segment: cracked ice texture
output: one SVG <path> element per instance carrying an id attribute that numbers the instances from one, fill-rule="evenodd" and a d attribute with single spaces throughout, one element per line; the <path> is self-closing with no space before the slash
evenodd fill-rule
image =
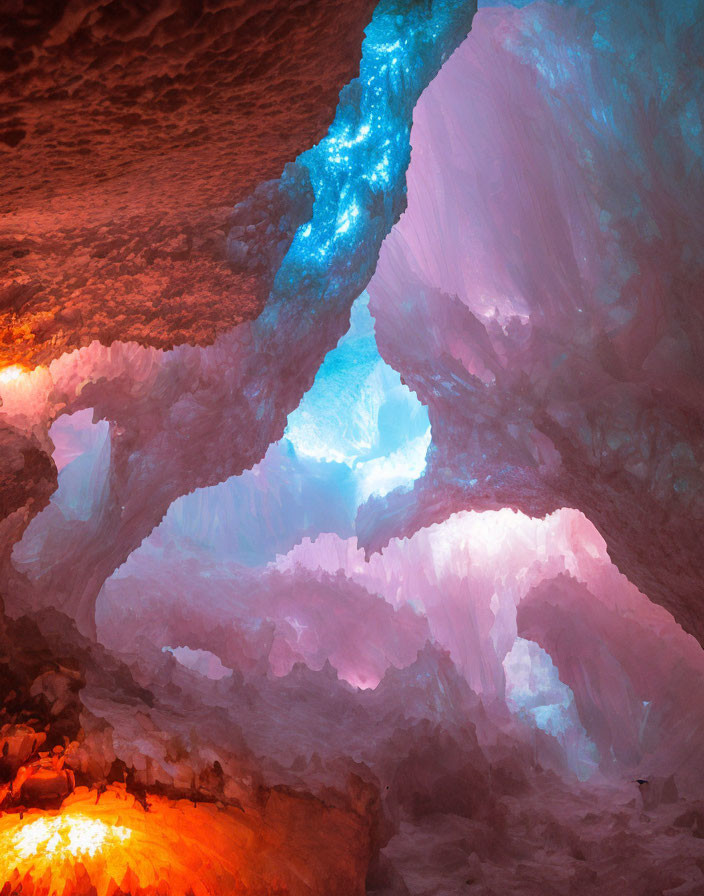
<path id="1" fill-rule="evenodd" d="M 687 630 L 704 640 L 701 606 L 704 571 L 701 531 L 704 520 L 704 328 L 701 285 L 704 272 L 704 183 L 701 154 L 702 70 L 697 64 L 702 4 L 593 3 L 572 7 L 538 3 L 520 9 L 481 9 L 471 34 L 444 67 L 415 109 L 407 212 L 385 242 L 369 293 L 380 353 L 428 408 L 433 436 L 426 473 L 411 492 L 371 501 L 360 512 L 357 528 L 368 551 L 461 509 L 512 506 L 537 517 L 560 506 L 579 507 L 600 530 L 618 567 L 648 596 L 668 608 Z"/>

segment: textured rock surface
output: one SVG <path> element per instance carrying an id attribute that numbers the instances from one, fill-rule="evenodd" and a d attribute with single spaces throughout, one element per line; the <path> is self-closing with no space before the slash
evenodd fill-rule
<path id="1" fill-rule="evenodd" d="M 44 6 L 19 0 L 4 5 L 2 20 L 0 159 L 3 175 L 0 191 L 0 264 L 5 275 L 0 296 L 0 364 L 47 362 L 62 352 L 98 340 L 107 345 L 120 339 L 164 348 L 181 343 L 211 343 L 218 333 L 258 314 L 265 298 L 254 272 L 232 270 L 225 251 L 230 209 L 261 182 L 279 176 L 285 164 L 323 137 L 333 117 L 340 89 L 357 74 L 363 33 L 376 4 L 367 0 L 341 3 L 220 0 L 205 3 L 157 2 L 148 5 L 81 0 Z"/>

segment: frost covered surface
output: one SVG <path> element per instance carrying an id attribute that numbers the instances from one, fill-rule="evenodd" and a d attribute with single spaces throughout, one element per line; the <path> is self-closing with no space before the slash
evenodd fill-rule
<path id="1" fill-rule="evenodd" d="M 231 207 L 249 194 L 259 182 L 279 176 L 285 164 L 324 136 L 335 114 L 340 89 L 358 74 L 361 41 L 375 5 L 374 0 L 354 0 L 332 7 L 324 0 L 305 2 L 305 8 L 280 0 L 222 0 L 193 4 L 156 0 L 146 7 L 110 0 L 97 6 L 92 0 L 76 0 L 47 7 L 15 2 L 0 24 L 2 47 L 0 157 L 4 176 L 0 185 L 2 286 L 0 363 L 47 363 L 65 352 L 98 340 L 105 346 L 119 340 L 167 348 L 180 343 L 211 344 L 217 335 L 258 314 L 267 296 L 258 275 L 232 269 L 225 252 Z"/>

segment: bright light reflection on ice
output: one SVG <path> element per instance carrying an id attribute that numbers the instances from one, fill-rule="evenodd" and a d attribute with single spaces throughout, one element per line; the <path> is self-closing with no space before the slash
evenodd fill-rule
<path id="1" fill-rule="evenodd" d="M 0 383 L 4 384 L 18 380 L 24 372 L 24 368 L 19 365 L 12 365 L 0 370 Z"/>
<path id="2" fill-rule="evenodd" d="M 579 719 L 573 691 L 560 680 L 558 671 L 549 654 L 534 642 L 517 637 L 511 649 L 502 662 L 506 677 L 506 703 L 511 711 L 531 721 L 533 725 L 558 739 L 564 747 L 570 763 L 580 778 L 585 779 L 594 771 L 598 762 L 598 753 L 594 744 L 588 737 Z"/>

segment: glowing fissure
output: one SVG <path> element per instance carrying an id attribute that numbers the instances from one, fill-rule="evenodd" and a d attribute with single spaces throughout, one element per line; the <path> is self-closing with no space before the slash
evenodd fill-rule
<path id="1" fill-rule="evenodd" d="M 286 292 L 300 284 L 317 283 L 322 301 L 329 302 L 334 295 L 349 288 L 348 284 L 353 278 L 359 294 L 374 270 L 379 246 L 405 206 L 405 173 L 410 160 L 410 131 L 413 108 L 422 91 L 468 31 L 477 3 L 440 0 L 409 5 L 401 15 L 395 1 L 382 0 L 377 7 L 363 43 L 359 77 L 343 89 L 334 122 L 321 142 L 298 157 L 297 163 L 307 169 L 315 196 L 312 219 L 300 227 L 278 273 L 275 288 Z"/>

